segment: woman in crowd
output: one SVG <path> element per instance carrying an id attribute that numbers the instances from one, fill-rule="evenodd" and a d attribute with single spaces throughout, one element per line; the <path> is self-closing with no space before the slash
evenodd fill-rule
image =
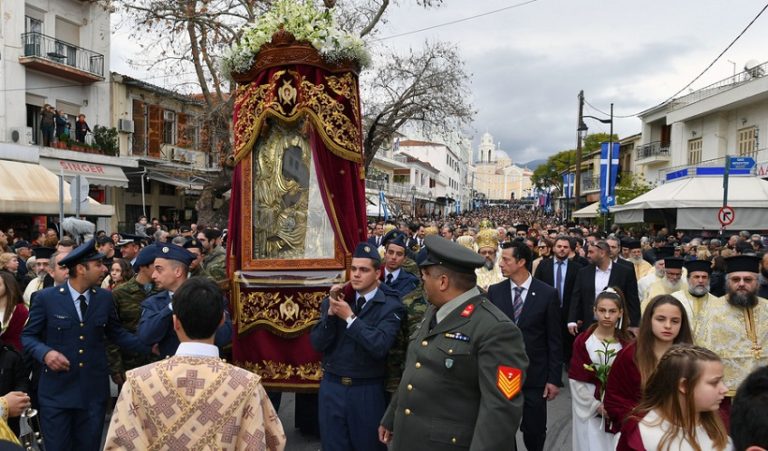
<path id="1" fill-rule="evenodd" d="M 17 351 L 22 352 L 21 338 L 21 334 L 29 315 L 29 312 L 24 302 L 21 291 L 18 284 L 12 274 L 4 271 L 0 271 L 0 324 L 2 324 L 2 329 L 0 332 L 0 343 L 14 347 Z"/>
<path id="2" fill-rule="evenodd" d="M 132 267 L 125 259 L 117 258 L 112 262 L 110 269 L 110 282 L 109 289 L 112 290 L 118 286 L 130 280 L 134 275 Z"/>
<path id="3" fill-rule="evenodd" d="M 648 380 L 642 401 L 622 428 L 617 450 L 621 451 L 670 450 L 723 450 L 731 448 L 726 430 L 718 412 L 719 406 L 728 390 L 723 382 L 724 368 L 718 356 L 710 350 L 696 346 L 682 344 L 671 347 L 661 358 L 656 369 Z"/>
<path id="4" fill-rule="evenodd" d="M 10 273 L 15 276 L 17 274 L 19 263 L 18 258 L 15 253 L 8 252 L 0 254 L 0 271 L 5 271 Z"/>
<path id="5" fill-rule="evenodd" d="M 670 295 L 658 295 L 651 300 L 643 313 L 636 341 L 622 349 L 617 356 L 608 377 L 604 405 L 611 423 L 611 432 L 617 433 L 631 412 L 640 401 L 643 388 L 663 355 L 673 344 L 684 343 L 693 344 L 689 320 L 680 301 Z"/>
<path id="6" fill-rule="evenodd" d="M 628 331 L 629 319 L 623 296 L 618 289 L 608 288 L 596 297 L 594 309 L 596 322 L 574 340 L 573 351 L 568 373 L 572 399 L 572 436 L 573 450 L 606 451 L 613 449 L 613 435 L 605 431 L 606 412 L 602 400 L 602 387 L 593 367 L 589 368 L 593 364 L 612 364 L 615 354 L 630 342 L 632 337 Z M 606 349 L 610 354 L 606 356 Z"/>

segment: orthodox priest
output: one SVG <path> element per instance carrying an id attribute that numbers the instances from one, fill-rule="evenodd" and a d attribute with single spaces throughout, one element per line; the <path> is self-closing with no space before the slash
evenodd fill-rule
<path id="1" fill-rule="evenodd" d="M 187 280 L 174 294 L 173 326 L 181 342 L 173 357 L 129 371 L 111 420 L 104 449 L 220 449 L 224 450 L 247 449 L 283 451 L 286 439 L 281 423 L 257 375 L 226 363 L 220 359 L 218 347 L 214 345 L 214 337 L 218 328 L 224 321 L 223 295 L 214 282 L 204 278 L 196 277 Z"/>
<path id="2" fill-rule="evenodd" d="M 672 296 L 679 300 L 684 306 L 689 322 L 692 331 L 695 335 L 700 318 L 712 303 L 716 302 L 717 296 L 710 294 L 710 276 L 712 271 L 711 262 L 704 260 L 693 260 L 685 263 L 684 266 L 688 273 L 687 280 L 688 289 L 682 289 L 672 294 Z"/>
<path id="3" fill-rule="evenodd" d="M 489 286 L 500 282 L 504 280 L 497 259 L 498 251 L 499 247 L 498 234 L 494 229 L 486 228 L 478 232 L 475 239 L 478 248 L 477 252 L 485 258 L 485 265 L 475 270 L 477 278 L 477 286 L 486 292 Z"/>
<path id="4" fill-rule="evenodd" d="M 722 359 L 724 367 L 724 383 L 730 389 L 720 406 L 721 413 L 726 423 L 729 418 L 731 400 L 742 381 L 757 367 L 768 365 L 768 300 L 757 296 L 759 265 L 759 258 L 753 255 L 740 255 L 726 258 L 727 290 L 725 295 L 710 303 L 700 316 L 695 336 L 695 343 L 717 353 Z"/>

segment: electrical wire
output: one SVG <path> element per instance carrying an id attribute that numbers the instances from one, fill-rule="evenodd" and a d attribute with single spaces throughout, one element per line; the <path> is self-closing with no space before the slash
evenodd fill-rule
<path id="1" fill-rule="evenodd" d="M 766 3 L 758 13 L 734 39 L 727 45 L 725 49 L 718 54 L 711 63 L 710 63 L 695 77 L 687 84 L 658 105 L 662 105 L 674 99 L 678 95 L 692 85 L 704 75 L 746 32 L 768 8 L 768 3 Z M 618 115 L 614 114 L 613 117 L 618 119 L 625 118 L 632 118 L 638 116 L 641 112 L 629 115 Z M 585 99 L 585 103 L 602 114 L 609 115 L 609 114 L 597 108 L 590 104 Z"/>
<path id="2" fill-rule="evenodd" d="M 461 23 L 508 10 L 524 6 L 535 2 L 539 0 L 530 0 L 523 2 L 508 6 L 494 10 L 463 18 L 427 27 L 376 39 L 373 41 L 382 41 L 396 38 L 418 33 L 450 25 Z"/>

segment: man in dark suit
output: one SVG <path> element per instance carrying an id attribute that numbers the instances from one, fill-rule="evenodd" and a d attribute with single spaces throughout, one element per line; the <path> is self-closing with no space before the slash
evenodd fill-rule
<path id="1" fill-rule="evenodd" d="M 106 406 L 109 395 L 109 370 L 107 362 L 105 336 L 124 349 L 148 355 L 150 349 L 122 328 L 116 314 L 112 296 L 109 292 L 98 287 L 106 271 L 103 262 L 104 255 L 97 252 L 95 240 L 89 240 L 62 259 L 58 264 L 69 267 L 69 279 L 66 284 L 45 289 L 37 293 L 32 304 L 28 322 L 22 334 L 23 347 L 38 361 L 43 364 L 38 390 L 42 430 L 45 437 L 45 449 L 50 450 L 100 450 Z"/>
<path id="2" fill-rule="evenodd" d="M 555 399 L 561 386 L 562 360 L 562 339 L 560 311 L 560 302 L 557 291 L 553 287 L 533 278 L 527 268 L 532 259 L 532 252 L 524 243 L 517 241 L 503 244 L 500 265 L 502 274 L 509 279 L 489 287 L 488 295 L 492 303 L 509 316 L 515 322 L 522 332 L 529 364 L 527 377 L 523 385 L 524 403 L 521 429 L 527 450 L 532 451 L 543 451 L 546 438 L 547 408 L 546 402 Z"/>
<path id="3" fill-rule="evenodd" d="M 609 256 L 613 263 L 623 265 L 631 269 L 634 273 L 634 264 L 627 260 L 621 257 L 621 250 L 622 246 L 619 238 L 610 237 L 605 240 L 609 247 Z"/>
<path id="4" fill-rule="evenodd" d="M 373 247 L 377 248 L 383 244 L 383 238 L 384 232 L 383 223 L 377 222 L 374 227 L 373 235 L 368 238 L 367 241 Z"/>
<path id="5" fill-rule="evenodd" d="M 584 330 L 595 321 L 593 311 L 594 301 L 597 295 L 608 287 L 615 287 L 620 289 L 624 295 L 630 320 L 630 328 L 635 328 L 639 326 L 640 314 L 640 303 L 638 297 L 638 290 L 634 270 L 612 262 L 609 255 L 609 245 L 604 241 L 600 241 L 589 247 L 587 256 L 590 264 L 579 271 L 571 298 L 568 320 L 568 329 L 574 337 L 580 330 Z"/>
<path id="6" fill-rule="evenodd" d="M 581 262 L 569 258 L 573 248 L 573 239 L 563 235 L 556 239 L 553 248 L 553 257 L 544 260 L 539 264 L 533 277 L 557 289 L 561 319 L 561 330 L 563 354 L 563 362 L 567 365 L 570 361 L 573 343 L 573 336 L 568 332 L 567 323 L 572 294 L 577 275 L 582 266 Z"/>

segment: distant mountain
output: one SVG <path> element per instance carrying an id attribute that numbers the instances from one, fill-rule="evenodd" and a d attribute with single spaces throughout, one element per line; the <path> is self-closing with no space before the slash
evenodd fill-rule
<path id="1" fill-rule="evenodd" d="M 533 160 L 527 163 L 523 164 L 523 166 L 528 168 L 532 170 L 534 170 L 539 166 L 546 163 L 548 159 L 536 159 L 538 160 Z"/>

